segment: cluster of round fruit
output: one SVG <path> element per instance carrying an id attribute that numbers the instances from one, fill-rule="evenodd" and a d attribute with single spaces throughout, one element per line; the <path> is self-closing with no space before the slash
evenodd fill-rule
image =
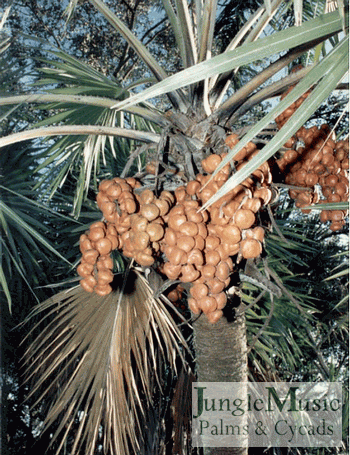
<path id="1" fill-rule="evenodd" d="M 292 198 L 296 200 L 296 206 L 300 208 L 305 212 L 310 212 L 304 208 L 318 202 L 327 203 L 348 201 L 349 185 L 348 173 L 349 165 L 349 143 L 343 140 L 336 141 L 327 124 L 323 124 L 319 128 L 315 126 L 308 128 L 303 127 L 298 130 L 295 135 L 286 142 L 285 147 L 291 147 L 276 161 L 285 179 L 285 184 L 304 187 L 300 190 L 292 189 L 288 192 Z M 345 223 L 344 219 L 347 215 L 347 210 L 323 210 L 320 215 L 320 220 L 324 222 L 331 221 L 330 229 L 334 231 L 341 229 Z M 308 91 L 280 115 L 276 120 L 277 125 L 280 129 L 288 119 L 308 96 L 311 91 Z M 281 97 L 281 99 L 294 88 L 292 87 Z"/>
<path id="2" fill-rule="evenodd" d="M 301 105 L 311 92 L 311 90 L 308 90 L 300 97 L 295 101 L 286 109 L 278 116 L 275 119 L 276 125 L 277 123 L 278 128 L 282 128 L 282 127 L 287 121 Z M 295 86 L 296 85 L 292 85 L 289 89 L 282 94 L 280 99 L 282 100 L 292 91 Z"/>
<path id="3" fill-rule="evenodd" d="M 226 303 L 226 295 L 223 291 L 229 285 L 229 276 L 233 269 L 233 264 L 227 253 L 223 249 L 219 250 L 221 242 L 215 231 L 214 226 L 209 220 L 209 213 L 197 211 L 200 207 L 199 201 L 192 198 L 188 193 L 183 194 L 182 188 L 175 191 L 176 205 L 170 210 L 164 237 L 161 248 L 168 260 L 162 264 L 161 270 L 170 280 L 179 280 L 184 283 L 192 283 L 190 291 L 192 297 L 188 301 L 190 309 L 197 315 L 202 310 L 211 322 L 218 320 L 222 315 L 222 309 Z M 202 291 L 200 295 L 196 292 L 200 283 Z M 240 240 L 240 236 L 232 240 L 235 242 Z"/>
<path id="4" fill-rule="evenodd" d="M 160 240 L 164 237 L 165 231 L 165 218 L 173 204 L 175 200 L 174 195 L 167 191 L 163 191 L 158 199 L 150 189 L 142 189 L 139 182 L 132 178 L 123 179 L 119 178 L 115 178 L 101 182 L 97 199 L 97 203 L 104 216 L 108 223 L 113 225 L 118 235 L 119 241 L 118 248 L 122 250 L 124 256 L 135 259 L 137 263 L 143 266 L 151 266 L 160 252 Z"/>
<path id="5" fill-rule="evenodd" d="M 301 190 L 290 189 L 289 193 L 292 198 L 296 200 L 296 206 L 302 208 L 318 202 L 323 195 L 322 203 L 347 201 L 349 182 L 347 172 L 349 165 L 348 157 L 349 153 L 349 147 L 347 141 L 340 141 L 336 142 L 330 138 L 326 127 L 321 128 L 313 127 L 308 129 L 303 128 L 296 133 L 297 139 L 304 142 L 306 146 L 293 150 L 287 150 L 284 155 L 277 163 L 285 176 L 285 183 L 305 188 Z M 320 217 L 322 222 L 331 221 L 330 229 L 334 231 L 342 228 L 345 223 L 344 219 L 347 214 L 345 210 L 322 210 Z"/>
<path id="6" fill-rule="evenodd" d="M 105 221 L 93 223 L 88 231 L 80 236 L 80 247 L 82 254 L 82 260 L 76 271 L 83 279 L 79 282 L 87 292 L 95 292 L 99 295 L 108 295 L 112 290 L 111 283 L 113 279 L 113 261 L 110 254 L 115 249 L 121 250 L 125 256 L 133 258 L 142 266 L 149 266 L 153 264 L 157 255 L 160 251 L 159 241 L 164 235 L 164 221 L 162 217 L 168 212 L 175 199 L 170 192 L 164 191 L 159 198 L 155 198 L 153 192 L 146 189 L 137 194 L 137 190 L 141 187 L 140 183 L 132 178 L 123 179 L 115 178 L 111 180 L 105 180 L 100 183 L 97 198 L 97 204 L 102 212 Z"/>
<path id="7" fill-rule="evenodd" d="M 112 250 L 116 249 L 119 245 L 119 241 L 117 233 L 113 225 L 107 224 L 103 222 L 96 222 L 91 225 L 89 231 L 80 236 L 80 249 L 82 253 L 82 258 L 77 270 L 78 274 L 82 277 L 80 283 L 84 290 L 88 292 L 95 292 L 99 295 L 108 295 L 112 290 L 110 284 L 113 280 L 113 261 L 110 254 Z"/>
<path id="8" fill-rule="evenodd" d="M 143 188 L 134 178 L 105 180 L 100 183 L 97 203 L 104 216 L 104 221 L 93 224 L 88 232 L 81 236 L 80 244 L 83 256 L 77 272 L 82 276 L 81 283 L 85 290 L 103 295 L 112 291 L 110 284 L 113 279 L 111 252 L 114 248 L 121 250 L 126 257 L 134 258 L 137 263 L 143 266 L 152 266 L 157 258 L 160 265 L 160 271 L 171 280 L 178 280 L 184 283 L 191 283 L 189 305 L 194 313 L 204 312 L 211 322 L 216 322 L 222 315 L 222 310 L 226 303 L 226 295 L 224 289 L 228 286 L 234 265 L 231 257 L 242 258 L 255 258 L 261 254 L 264 237 L 264 229 L 256 225 L 256 213 L 263 205 L 268 203 L 271 197 L 271 190 L 267 187 L 271 181 L 270 167 L 265 163 L 250 177 L 206 210 L 202 209 L 204 203 L 226 182 L 232 171 L 230 163 L 226 165 L 216 175 L 212 175 L 225 156 L 211 155 L 202 161 L 203 174 L 198 174 L 195 179 L 177 188 L 174 192 L 162 191 L 158 198 L 151 190 Z M 255 144 L 249 143 L 234 159 L 236 170 L 243 165 L 256 154 Z M 230 135 L 227 140 L 227 144 L 230 148 L 239 141 L 237 135 Z M 178 288 L 175 293 L 180 294 Z"/>
<path id="9" fill-rule="evenodd" d="M 232 257 L 249 259 L 257 257 L 261 254 L 264 237 L 264 229 L 256 225 L 256 213 L 263 205 L 268 203 L 272 194 L 268 186 L 271 181 L 270 167 L 265 163 L 250 177 L 205 210 L 200 209 L 227 180 L 231 173 L 231 165 L 227 164 L 213 176 L 214 172 L 226 155 L 211 154 L 201 162 L 204 174 L 199 174 L 185 186 L 178 187 L 175 191 L 176 204 L 170 211 L 165 220 L 167 225 L 161 247 L 167 259 L 161 270 L 170 279 L 191 283 L 189 305 L 193 313 L 197 314 L 201 311 L 206 314 L 209 321 L 216 322 L 223 314 L 222 310 L 226 304 L 226 295 L 224 291 L 229 284 L 234 265 Z M 244 165 L 256 152 L 256 146 L 250 142 L 235 158 L 236 169 Z M 235 134 L 227 137 L 227 146 L 232 147 L 239 140 Z"/>

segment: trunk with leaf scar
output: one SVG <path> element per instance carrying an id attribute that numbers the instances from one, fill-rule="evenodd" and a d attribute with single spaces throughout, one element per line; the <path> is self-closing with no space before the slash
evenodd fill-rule
<path id="1" fill-rule="evenodd" d="M 247 349 L 245 315 L 241 313 L 230 322 L 223 316 L 217 323 L 213 324 L 209 323 L 206 317 L 203 315 L 193 322 L 197 372 L 197 382 L 247 382 Z M 246 455 L 248 452 L 248 448 L 232 447 L 216 447 L 204 449 L 205 455 Z"/>

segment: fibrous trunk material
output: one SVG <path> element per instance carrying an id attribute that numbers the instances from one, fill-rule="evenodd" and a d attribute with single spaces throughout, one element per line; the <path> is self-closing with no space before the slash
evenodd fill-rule
<path id="1" fill-rule="evenodd" d="M 238 314 L 230 321 L 224 317 L 219 320 L 216 324 L 212 324 L 203 316 L 199 317 L 193 324 L 197 374 L 197 382 L 238 382 L 242 383 L 242 392 L 243 394 L 244 385 L 247 381 L 247 348 L 245 314 Z M 248 452 L 248 448 L 234 447 L 216 447 L 204 449 L 205 455 L 246 455 Z"/>

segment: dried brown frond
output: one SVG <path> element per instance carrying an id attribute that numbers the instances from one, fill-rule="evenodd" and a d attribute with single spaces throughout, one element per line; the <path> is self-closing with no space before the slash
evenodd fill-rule
<path id="1" fill-rule="evenodd" d="M 47 414 L 44 431 L 55 422 L 59 422 L 51 443 L 56 440 L 60 441 L 56 454 L 60 451 L 68 437 L 74 438 L 71 454 L 83 453 L 92 455 L 102 427 L 105 452 L 119 455 L 135 452 L 139 446 L 148 407 L 151 403 L 156 375 L 159 386 L 160 370 L 166 364 L 175 372 L 175 362 L 182 356 L 181 349 L 187 344 L 161 298 L 155 298 L 144 276 L 137 271 L 132 271 L 127 275 L 120 275 L 120 287 L 109 295 L 103 297 L 88 293 L 80 287 L 61 292 L 38 307 L 34 314 L 42 316 L 36 327 L 46 321 L 46 327 L 27 349 L 25 356 L 27 379 L 33 381 L 32 395 L 37 397 L 36 403 L 49 396 L 53 403 Z"/>

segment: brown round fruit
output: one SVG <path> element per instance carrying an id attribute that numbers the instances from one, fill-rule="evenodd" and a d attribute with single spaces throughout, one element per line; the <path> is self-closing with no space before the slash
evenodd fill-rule
<path id="1" fill-rule="evenodd" d="M 196 270 L 192 264 L 189 264 L 182 266 L 180 281 L 185 282 L 192 282 L 196 280 L 200 276 L 200 272 Z"/>
<path id="2" fill-rule="evenodd" d="M 129 199 L 125 201 L 125 209 L 128 214 L 132 214 L 136 212 L 137 208 L 135 201 L 133 199 Z"/>
<path id="3" fill-rule="evenodd" d="M 196 267 L 201 266 L 204 264 L 204 259 L 203 255 L 202 250 L 198 249 L 199 248 L 195 248 L 189 252 L 187 256 L 187 263 L 190 264 L 194 264 Z"/>
<path id="4" fill-rule="evenodd" d="M 100 182 L 99 187 L 99 191 L 101 192 L 103 192 L 107 191 L 108 187 L 113 184 L 113 180 L 104 180 Z"/>
<path id="5" fill-rule="evenodd" d="M 165 199 L 155 199 L 154 202 L 154 204 L 158 207 L 160 212 L 160 216 L 164 216 L 167 215 L 170 209 L 170 202 Z"/>
<path id="6" fill-rule="evenodd" d="M 217 307 L 217 303 L 214 297 L 207 296 L 205 297 L 204 297 L 199 300 L 197 300 L 197 304 L 199 308 L 203 311 L 203 313 L 207 314 L 216 310 Z"/>
<path id="7" fill-rule="evenodd" d="M 130 216 L 131 228 L 135 231 L 145 231 L 148 225 L 148 220 L 144 217 L 137 214 L 134 214 Z"/>
<path id="8" fill-rule="evenodd" d="M 87 277 L 87 276 L 92 274 L 94 269 L 94 266 L 91 264 L 84 262 L 80 264 L 79 264 L 77 268 L 77 273 L 82 277 Z"/>
<path id="9" fill-rule="evenodd" d="M 202 267 L 204 268 L 201 269 L 201 273 L 205 278 L 210 279 L 214 278 L 216 271 L 216 267 L 212 265 L 208 264 Z"/>
<path id="10" fill-rule="evenodd" d="M 113 201 L 119 198 L 122 192 L 121 186 L 120 185 L 116 183 L 112 183 L 108 188 L 106 191 L 106 193 L 110 200 Z"/>
<path id="11" fill-rule="evenodd" d="M 187 235 L 181 235 L 177 240 L 177 244 L 176 242 L 177 247 L 178 247 L 188 253 L 195 247 L 195 238 Z"/>
<path id="12" fill-rule="evenodd" d="M 234 244 L 224 242 L 226 243 L 223 243 L 219 246 L 223 247 L 223 251 L 225 252 L 226 256 L 232 256 L 236 255 L 239 251 L 240 247 L 240 243 Z M 219 254 L 220 254 L 219 248 L 218 250 Z"/>
<path id="13" fill-rule="evenodd" d="M 219 237 L 213 235 L 209 235 L 205 240 L 205 248 L 208 250 L 216 250 L 219 245 L 220 245 L 220 241 Z"/>
<path id="14" fill-rule="evenodd" d="M 95 242 L 100 239 L 105 237 L 105 232 L 104 228 L 100 227 L 91 227 L 88 235 L 89 239 L 90 240 L 94 242 Z"/>
<path id="15" fill-rule="evenodd" d="M 181 249 L 176 246 L 172 246 L 174 247 L 168 247 L 165 249 L 165 253 L 169 261 L 174 265 L 181 265 L 186 263 L 187 259 L 187 254 Z"/>
<path id="16" fill-rule="evenodd" d="M 113 260 L 110 255 L 106 255 L 104 256 L 100 256 L 97 261 L 97 263 L 96 265 L 98 270 L 102 268 L 113 269 Z"/>
<path id="17" fill-rule="evenodd" d="M 179 276 L 181 272 L 181 265 L 174 265 L 169 262 L 165 262 L 163 267 L 163 271 L 166 276 L 170 279 L 172 280 L 176 280 Z"/>
<path id="18" fill-rule="evenodd" d="M 224 228 L 222 234 L 222 238 L 223 242 L 234 244 L 238 243 L 241 239 L 241 231 L 236 225 L 230 224 Z M 253 214 L 254 220 L 255 222 L 255 218 Z"/>
<path id="19" fill-rule="evenodd" d="M 148 189 L 145 189 L 140 195 L 140 203 L 143 204 L 148 204 L 152 203 L 154 199 L 154 195 L 152 191 Z"/>
<path id="20" fill-rule="evenodd" d="M 213 154 L 211 155 L 210 155 L 203 160 L 202 161 L 202 167 L 204 171 L 205 172 L 209 173 L 213 173 L 221 162 L 221 158 L 219 155 Z"/>
<path id="21" fill-rule="evenodd" d="M 177 241 L 177 238 L 176 233 L 172 228 L 168 227 L 167 227 L 165 232 L 164 239 L 165 244 L 169 246 L 175 246 Z"/>
<path id="22" fill-rule="evenodd" d="M 188 305 L 190 310 L 195 314 L 199 314 L 201 310 L 200 309 L 198 306 L 197 301 L 193 298 L 189 298 L 188 301 Z"/>
<path id="23" fill-rule="evenodd" d="M 203 251 L 205 247 L 205 242 L 204 238 L 199 235 L 195 236 L 195 248 L 201 250 L 199 251 Z"/>
<path id="24" fill-rule="evenodd" d="M 160 240 L 164 237 L 164 227 L 157 223 L 151 223 L 147 225 L 146 231 L 150 237 L 150 241 L 155 242 L 159 241 Z"/>
<path id="25" fill-rule="evenodd" d="M 114 278 L 113 272 L 109 269 L 107 268 L 103 268 L 98 271 L 98 273 L 97 280 L 99 285 L 104 285 L 108 284 L 112 282 Z"/>
<path id="26" fill-rule="evenodd" d="M 99 255 L 98 251 L 94 249 L 92 249 L 84 251 L 83 256 L 83 260 L 88 263 L 94 265 Z"/>
<path id="27" fill-rule="evenodd" d="M 217 309 L 222 310 L 226 305 L 227 301 L 227 297 L 225 292 L 221 292 L 218 294 L 213 295 L 213 296 L 216 300 L 217 304 Z"/>
<path id="28" fill-rule="evenodd" d="M 105 255 L 109 254 L 112 250 L 112 245 L 111 241 L 107 238 L 101 238 L 95 242 L 95 246 L 100 255 Z"/>
<path id="29" fill-rule="evenodd" d="M 175 214 L 177 215 L 170 215 L 169 213 L 169 218 L 168 223 L 169 227 L 175 230 L 176 231 L 178 231 L 181 225 L 186 222 L 187 219 L 185 215 Z"/>
<path id="30" fill-rule="evenodd" d="M 206 283 L 209 288 L 211 294 L 218 294 L 224 290 L 225 288 L 225 283 L 220 280 L 217 278 L 215 278 L 208 280 L 207 283 Z"/>
<path id="31" fill-rule="evenodd" d="M 252 198 L 248 198 L 248 200 L 243 204 L 243 208 L 248 209 L 250 209 L 252 212 L 257 213 L 260 209 L 262 204 L 261 199 L 253 197 Z"/>
<path id="32" fill-rule="evenodd" d="M 213 250 L 205 253 L 205 258 L 206 264 L 212 265 L 216 266 L 220 261 L 220 255 L 217 250 Z"/>
<path id="33" fill-rule="evenodd" d="M 224 281 L 229 277 L 230 273 L 229 265 L 225 262 L 223 261 L 219 263 L 216 268 L 216 277 L 220 279 L 222 281 Z"/>
<path id="34" fill-rule="evenodd" d="M 179 188 L 178 186 L 174 192 L 176 200 L 179 203 L 184 201 L 186 197 L 186 190 L 184 186 L 180 186 Z"/>
<path id="35" fill-rule="evenodd" d="M 107 234 L 106 236 L 106 240 L 107 239 L 111 242 L 112 246 L 112 250 L 114 250 L 120 247 L 120 240 L 118 236 L 118 235 Z"/>
<path id="36" fill-rule="evenodd" d="M 86 277 L 81 281 L 83 281 L 88 285 L 91 287 L 95 287 L 97 284 L 97 280 L 91 275 L 90 275 Z"/>
<path id="37" fill-rule="evenodd" d="M 196 283 L 191 287 L 190 292 L 193 298 L 194 298 L 197 300 L 199 300 L 207 296 L 209 291 L 208 287 L 204 284 L 200 283 Z"/>
<path id="38" fill-rule="evenodd" d="M 203 216 L 201 212 L 197 212 L 197 210 L 195 209 L 191 209 L 186 211 L 186 214 L 189 222 L 193 222 L 197 224 L 203 222 Z"/>
<path id="39" fill-rule="evenodd" d="M 193 180 L 189 182 L 188 181 L 186 188 L 187 193 L 192 196 L 196 194 L 196 192 L 200 189 L 201 185 L 197 180 Z"/>
<path id="40" fill-rule="evenodd" d="M 238 209 L 233 218 L 234 221 L 237 226 L 241 229 L 247 229 L 251 227 L 255 222 L 255 215 L 251 210 L 247 209 Z"/>
<path id="41" fill-rule="evenodd" d="M 312 187 L 318 183 L 319 177 L 316 173 L 307 173 L 305 178 L 305 182 L 306 186 L 311 187 Z"/>
<path id="42" fill-rule="evenodd" d="M 154 258 L 150 255 L 142 251 L 138 251 L 135 256 L 135 260 L 142 266 L 146 266 L 144 267 L 151 266 L 154 262 Z"/>
<path id="43" fill-rule="evenodd" d="M 206 315 L 209 322 L 214 324 L 215 323 L 219 321 L 223 315 L 223 311 L 219 309 L 216 310 L 208 313 Z"/>
<path id="44" fill-rule="evenodd" d="M 83 254 L 86 250 L 93 249 L 91 241 L 88 238 L 84 233 L 80 238 L 80 250 Z"/>
<path id="45" fill-rule="evenodd" d="M 240 244 L 240 251 L 242 255 L 245 259 L 255 258 L 259 256 L 262 252 L 262 246 L 260 242 L 258 240 L 254 239 L 248 239 L 250 238 L 243 240 Z"/>
<path id="46" fill-rule="evenodd" d="M 83 289 L 87 292 L 92 293 L 94 289 L 94 286 L 91 286 L 89 282 L 88 282 L 85 277 L 84 279 L 80 280 L 80 284 Z"/>
<path id="47" fill-rule="evenodd" d="M 108 295 L 112 292 L 112 288 L 109 284 L 103 285 L 98 284 L 94 289 L 94 291 L 97 295 L 102 296 L 104 296 Z"/>
<path id="48" fill-rule="evenodd" d="M 177 289 L 173 289 L 167 294 L 167 298 L 172 302 L 174 303 L 178 301 L 180 297 L 179 292 L 178 293 Z"/>
<path id="49" fill-rule="evenodd" d="M 190 221 L 186 221 L 179 226 L 179 231 L 184 235 L 193 237 L 197 235 L 198 233 L 198 225 L 195 223 Z"/>
<path id="50" fill-rule="evenodd" d="M 160 209 L 153 203 L 148 203 L 150 204 L 145 204 L 141 205 L 140 211 L 142 216 L 148 220 L 148 221 L 152 221 L 156 219 L 160 214 Z"/>
<path id="51" fill-rule="evenodd" d="M 150 241 L 150 237 L 148 233 L 146 232 L 135 232 L 131 231 L 130 236 L 130 240 L 132 243 L 133 247 L 137 250 L 144 250 L 148 246 Z"/>

